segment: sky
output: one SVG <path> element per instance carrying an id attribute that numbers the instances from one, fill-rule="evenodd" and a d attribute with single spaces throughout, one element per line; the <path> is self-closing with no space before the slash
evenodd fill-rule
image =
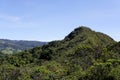
<path id="1" fill-rule="evenodd" d="M 105 33 L 106 34 L 112 37 L 114 40 L 119 41 L 120 41 L 120 0 L 1 0 L 0 3 L 0 38 L 4 39 L 21 40 L 30 40 L 45 41 L 60 40 L 62 39 L 72 31 L 76 28 L 80 26 L 86 26 L 96 31 Z"/>

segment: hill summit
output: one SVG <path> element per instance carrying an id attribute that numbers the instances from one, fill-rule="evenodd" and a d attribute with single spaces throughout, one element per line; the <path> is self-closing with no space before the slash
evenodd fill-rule
<path id="1" fill-rule="evenodd" d="M 71 32 L 65 39 L 67 38 L 71 39 L 80 34 L 90 32 L 92 31 L 90 28 L 82 26 L 79 27 L 75 29 L 73 29 L 75 30 Z"/>
<path id="2" fill-rule="evenodd" d="M 81 43 L 93 45 L 99 45 L 106 46 L 107 45 L 115 42 L 112 38 L 107 35 L 100 32 L 96 32 L 87 27 L 83 26 L 81 26 L 79 27 L 75 29 L 74 28 L 74 32 L 73 30 L 68 36 L 66 36 L 64 40 L 67 41 L 74 41 L 75 43 L 79 42 L 77 43 Z"/>

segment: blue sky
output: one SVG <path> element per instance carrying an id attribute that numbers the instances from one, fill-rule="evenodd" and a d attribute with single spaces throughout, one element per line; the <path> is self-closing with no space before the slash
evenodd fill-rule
<path id="1" fill-rule="evenodd" d="M 75 28 L 82 25 L 87 26 L 93 29 L 93 30 L 105 33 L 109 35 L 117 41 L 120 41 L 120 0 L 1 0 L 0 3 L 0 38 L 16 40 L 32 40 L 47 41 L 58 40 L 62 39 L 68 34 Z"/>

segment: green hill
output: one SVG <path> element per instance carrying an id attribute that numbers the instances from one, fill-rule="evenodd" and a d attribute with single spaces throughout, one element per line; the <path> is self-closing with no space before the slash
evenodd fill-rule
<path id="1" fill-rule="evenodd" d="M 77 28 L 69 34 L 62 40 L 58 41 L 53 41 L 41 47 L 36 47 L 32 49 L 26 50 L 24 52 L 20 52 L 16 54 L 5 56 L 0 59 L 0 79 L 3 80 L 7 79 L 10 80 L 120 80 L 120 61 L 119 44 L 110 37 L 108 35 L 98 32 L 93 31 L 89 28 L 83 26 Z"/>
<path id="2" fill-rule="evenodd" d="M 65 41 L 71 41 L 75 43 L 78 43 L 76 42 L 83 44 L 89 44 L 94 46 L 98 45 L 105 46 L 114 42 L 114 40 L 107 35 L 99 32 L 96 32 L 92 30 L 89 28 L 83 26 L 76 28 L 76 29 L 69 34 L 69 35 L 65 37 Z"/>
<path id="3" fill-rule="evenodd" d="M 98 32 L 96 32 L 92 30 L 89 28 L 82 26 L 83 27 L 79 27 L 77 28 L 69 34 L 64 39 L 60 41 L 53 41 L 42 47 L 43 51 L 47 49 L 52 49 L 50 50 L 54 49 L 53 50 L 57 55 L 58 57 L 58 54 L 63 56 L 64 55 L 74 54 L 76 50 L 82 47 L 90 47 L 92 48 L 100 46 L 101 47 L 106 47 L 106 46 L 111 44 L 116 43 L 112 38 L 105 34 Z M 53 56 L 55 56 L 54 54 Z"/>

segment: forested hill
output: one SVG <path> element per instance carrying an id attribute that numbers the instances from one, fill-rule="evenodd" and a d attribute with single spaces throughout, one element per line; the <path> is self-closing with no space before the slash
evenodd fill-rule
<path id="1" fill-rule="evenodd" d="M 32 49 L 26 50 L 24 52 L 20 52 L 15 54 L 3 56 L 0 60 L 0 79 L 3 80 L 51 80 L 120 80 L 120 43 L 113 40 L 112 38 L 105 34 L 91 30 L 92 29 L 82 26 L 77 28 L 69 34 L 62 40 L 49 42 L 49 43 L 41 47 L 36 47 Z"/>
<path id="2" fill-rule="evenodd" d="M 30 49 L 37 46 L 41 46 L 47 43 L 47 42 L 34 41 L 30 41 L 18 40 L 12 40 L 4 39 L 0 39 L 0 51 L 4 53 L 9 53 L 7 54 L 11 53 L 23 50 L 28 49 Z"/>

